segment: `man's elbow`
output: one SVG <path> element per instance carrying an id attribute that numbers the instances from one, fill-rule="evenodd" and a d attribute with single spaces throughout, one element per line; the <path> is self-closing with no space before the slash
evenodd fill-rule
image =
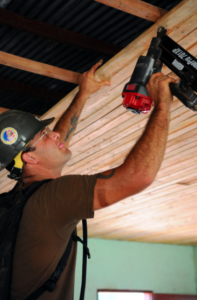
<path id="1" fill-rule="evenodd" d="M 152 174 L 139 173 L 140 174 L 136 175 L 135 181 L 136 193 L 138 193 L 146 189 L 147 188 L 154 182 L 155 176 L 150 175 Z"/>
<path id="2" fill-rule="evenodd" d="M 148 174 L 146 173 L 141 175 L 142 181 L 145 187 L 148 187 L 149 186 L 154 182 L 156 175 L 152 174 Z"/>

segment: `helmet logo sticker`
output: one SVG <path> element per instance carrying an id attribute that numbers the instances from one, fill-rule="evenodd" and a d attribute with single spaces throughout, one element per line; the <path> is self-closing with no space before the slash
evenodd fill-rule
<path id="1" fill-rule="evenodd" d="M 1 141 L 5 144 L 10 145 L 14 143 L 15 143 L 18 138 L 18 134 L 16 130 L 14 128 L 8 127 L 4 129 L 3 129 L 1 133 Z"/>

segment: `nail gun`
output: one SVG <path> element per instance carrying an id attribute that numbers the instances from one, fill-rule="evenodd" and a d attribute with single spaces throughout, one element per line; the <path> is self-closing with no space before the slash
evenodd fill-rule
<path id="1" fill-rule="evenodd" d="M 147 92 L 146 86 L 152 74 L 161 71 L 163 63 L 181 79 L 177 84 L 173 83 L 170 83 L 170 89 L 173 95 L 177 97 L 185 106 L 194 111 L 197 111 L 197 89 L 197 60 L 189 53 L 178 44 L 166 35 L 167 30 L 163 27 L 158 27 L 157 36 L 152 39 L 151 43 L 146 56 L 140 56 L 137 62 L 136 66 L 129 82 L 126 84 L 122 93 L 123 101 L 123 106 L 128 110 L 136 114 L 146 113 L 152 108 L 152 101 Z"/>

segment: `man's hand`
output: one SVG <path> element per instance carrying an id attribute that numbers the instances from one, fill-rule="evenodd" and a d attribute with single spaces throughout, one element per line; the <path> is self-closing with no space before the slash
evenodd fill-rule
<path id="1" fill-rule="evenodd" d="M 171 82 L 176 83 L 176 80 L 168 76 L 165 76 L 163 73 L 159 72 L 152 75 L 146 87 L 149 95 L 154 104 L 155 109 L 157 107 L 159 103 L 165 103 L 169 105 L 171 105 L 173 98 L 169 85 Z"/>
<path id="2" fill-rule="evenodd" d="M 101 87 L 106 86 L 104 85 L 110 86 L 110 81 L 107 79 L 99 82 L 95 80 L 94 74 L 99 66 L 102 64 L 103 60 L 101 60 L 93 66 L 89 71 L 85 72 L 79 76 L 79 93 L 81 97 L 83 94 L 83 97 L 87 98 L 92 94 L 99 90 Z"/>

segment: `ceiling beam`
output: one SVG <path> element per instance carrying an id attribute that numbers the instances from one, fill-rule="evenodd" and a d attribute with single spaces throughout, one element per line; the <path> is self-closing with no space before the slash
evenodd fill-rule
<path id="1" fill-rule="evenodd" d="M 36 86 L 34 86 L 27 84 L 22 83 L 17 81 L 0 78 L 0 89 L 3 89 L 15 92 L 38 97 L 45 100 L 45 99 L 53 101 L 58 101 L 62 99 L 65 95 L 65 93 L 49 89 L 43 88 Z"/>
<path id="2" fill-rule="evenodd" d="M 167 10 L 160 8 L 145 2 L 138 0 L 94 0 L 96 1 L 106 5 L 123 11 L 128 13 L 150 21 L 155 22 L 160 18 L 167 13 Z"/>
<path id="3" fill-rule="evenodd" d="M 38 74 L 68 82 L 78 84 L 78 76 L 79 78 L 80 73 L 75 72 L 67 70 L 53 66 L 28 59 L 20 57 L 15 55 L 0 51 L 0 64 L 4 65 L 18 69 Z"/>
<path id="4" fill-rule="evenodd" d="M 66 29 L 51 25 L 46 23 L 31 19 L 26 18 L 13 12 L 8 11 L 0 8 L 0 24 L 6 25 L 17 29 L 25 31 L 29 33 L 33 34 L 62 43 L 63 43 L 96 53 L 104 54 L 106 55 L 113 56 L 119 52 L 123 47 L 106 42 L 77 33 L 70 31 Z"/>

